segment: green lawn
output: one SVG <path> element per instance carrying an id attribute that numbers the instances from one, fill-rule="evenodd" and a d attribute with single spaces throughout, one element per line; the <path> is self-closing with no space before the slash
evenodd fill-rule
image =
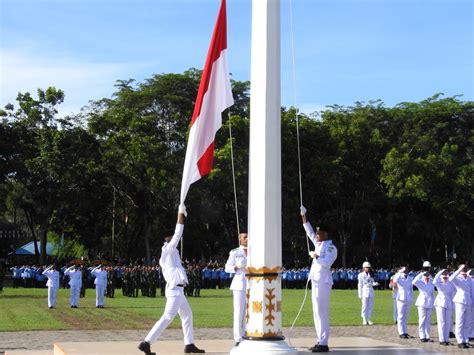
<path id="1" fill-rule="evenodd" d="M 148 329 L 159 319 L 163 311 L 165 303 L 165 297 L 150 298 L 146 297 L 130 298 L 121 296 L 121 292 L 116 292 L 116 298 L 105 298 L 105 309 L 95 309 L 95 290 L 87 289 L 86 298 L 80 299 L 78 309 L 70 309 L 69 304 L 69 290 L 60 289 L 58 293 L 58 304 L 56 309 L 50 310 L 47 306 L 47 289 L 18 289 L 6 288 L 0 296 L 0 331 L 91 329 Z M 188 298 L 192 308 L 195 327 L 232 327 L 232 295 L 230 290 L 202 290 L 200 298 Z M 333 290 L 331 298 L 331 325 L 361 325 L 360 304 L 356 290 Z M 303 300 L 305 290 L 283 290 L 283 325 L 289 327 L 293 321 Z M 373 321 L 377 324 L 393 324 L 391 314 L 392 310 L 391 295 L 390 291 L 376 291 Z M 313 326 L 311 308 L 311 294 L 309 289 L 305 306 L 295 326 Z M 410 323 L 417 323 L 416 307 L 413 307 L 409 319 Z M 179 317 L 173 322 L 172 327 L 180 327 Z"/>

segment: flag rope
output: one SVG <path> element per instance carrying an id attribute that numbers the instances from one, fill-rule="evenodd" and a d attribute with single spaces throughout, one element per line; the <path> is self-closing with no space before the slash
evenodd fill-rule
<path id="1" fill-rule="evenodd" d="M 237 230 L 237 234 L 238 242 L 240 242 L 240 237 L 239 239 L 240 231 L 239 219 L 238 208 L 238 204 L 236 188 L 235 168 L 234 165 L 233 144 L 232 127 L 231 129 L 232 123 L 230 109 L 228 109 L 228 114 L 229 136 L 230 143 L 231 161 L 232 174 L 233 182 L 234 200 L 235 206 L 236 222 Z"/>
<path id="2" fill-rule="evenodd" d="M 292 57 L 292 62 L 293 84 L 293 94 L 296 124 L 297 142 L 298 169 L 299 182 L 300 202 L 300 206 L 303 206 L 303 199 L 302 178 L 301 159 L 300 144 L 299 123 L 299 119 L 297 106 L 296 91 L 296 74 L 295 55 L 294 36 L 293 21 L 292 0 L 289 1 L 290 9 L 290 21 Z"/>
<path id="3" fill-rule="evenodd" d="M 293 76 L 293 94 L 296 124 L 297 144 L 298 168 L 299 185 L 300 201 L 300 206 L 303 206 L 303 193 L 302 180 L 301 157 L 300 143 L 299 124 L 299 119 L 297 106 L 296 81 L 296 67 L 294 38 L 293 17 L 293 9 L 292 0 L 289 0 L 290 27 L 291 37 L 292 68 Z M 302 311 L 307 299 L 308 289 L 310 278 L 308 277 L 306 284 L 305 291 L 302 303 L 296 316 L 289 330 L 289 334 L 288 338 L 290 346 L 292 346 L 291 341 L 292 333 L 295 325 Z M 308 235 L 306 234 L 306 240 L 308 255 L 310 251 L 309 239 Z"/>

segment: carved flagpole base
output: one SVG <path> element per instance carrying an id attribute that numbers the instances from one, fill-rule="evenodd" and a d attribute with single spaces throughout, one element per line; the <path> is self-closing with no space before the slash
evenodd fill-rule
<path id="1" fill-rule="evenodd" d="M 247 307 L 246 332 L 243 340 L 239 345 L 231 350 L 230 354 L 235 355 L 241 354 L 246 355 L 256 354 L 260 355 L 283 354 L 297 355 L 298 351 L 287 344 L 281 330 L 281 266 L 256 268 L 249 266 L 246 274 L 248 282 L 247 285 Z"/>
<path id="2" fill-rule="evenodd" d="M 231 355 L 247 355 L 254 354 L 265 355 L 280 354 L 297 355 L 298 351 L 294 348 L 290 347 L 285 341 L 281 340 L 277 340 L 273 341 L 269 340 L 243 340 L 238 347 L 234 347 L 230 352 Z"/>

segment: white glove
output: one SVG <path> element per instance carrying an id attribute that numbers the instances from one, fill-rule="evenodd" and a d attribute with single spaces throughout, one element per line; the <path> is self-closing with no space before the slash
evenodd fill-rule
<path id="1" fill-rule="evenodd" d="M 302 204 L 300 207 L 300 212 L 301 216 L 305 216 L 307 211 L 307 210 Z"/>
<path id="2" fill-rule="evenodd" d="M 240 269 L 244 268 L 245 266 L 246 268 L 246 264 L 241 260 L 238 260 L 236 263 L 236 267 Z"/>
<path id="3" fill-rule="evenodd" d="M 309 255 L 311 258 L 315 258 L 316 254 L 316 252 L 315 251 L 311 251 L 310 250 Z"/>
<path id="4" fill-rule="evenodd" d="M 379 286 L 379 283 L 378 282 L 374 282 L 373 281 L 372 286 L 377 287 L 375 286 Z"/>
<path id="5" fill-rule="evenodd" d="M 180 213 L 184 215 L 186 217 L 187 217 L 187 213 L 186 206 L 185 207 L 184 203 L 183 203 L 179 205 L 178 209 L 178 213 Z"/>

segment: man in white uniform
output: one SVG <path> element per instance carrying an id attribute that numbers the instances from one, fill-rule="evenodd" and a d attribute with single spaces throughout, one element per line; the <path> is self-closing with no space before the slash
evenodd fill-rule
<path id="1" fill-rule="evenodd" d="M 390 278 L 389 284 L 389 288 L 391 288 L 392 292 L 392 314 L 393 320 L 396 325 L 397 322 L 398 315 L 397 306 L 397 296 L 398 290 L 396 286 L 396 284 L 393 280 L 395 276 L 396 275 L 392 275 Z"/>
<path id="2" fill-rule="evenodd" d="M 175 231 L 173 237 L 166 237 L 159 263 L 166 283 L 166 288 L 165 295 L 167 300 L 164 312 L 161 318 L 154 326 L 142 342 L 138 345 L 138 349 L 142 351 L 147 355 L 155 355 L 151 351 L 151 345 L 158 339 L 161 334 L 172 321 L 178 313 L 181 319 L 185 346 L 184 353 L 204 353 L 205 351 L 196 347 L 194 343 L 194 339 L 192 319 L 192 312 L 188 302 L 184 294 L 184 288 L 188 283 L 186 272 L 183 268 L 177 246 L 181 238 L 184 228 L 184 223 L 186 212 L 186 207 L 180 204 Z"/>
<path id="3" fill-rule="evenodd" d="M 247 253 L 248 237 L 247 233 L 242 233 L 239 235 L 240 247 L 230 251 L 228 260 L 225 266 L 225 272 L 229 273 L 234 275 L 230 288 L 233 292 L 233 302 L 234 312 L 233 331 L 234 339 L 236 343 L 235 346 L 238 346 L 242 339 L 245 333 L 246 298 L 247 281 L 245 276 L 247 263 Z"/>
<path id="4" fill-rule="evenodd" d="M 419 324 L 419 336 L 421 342 L 431 342 L 430 334 L 431 322 L 432 311 L 434 306 L 434 287 L 429 271 L 424 271 L 419 273 L 411 283 L 418 288 L 419 292 L 417 299 L 415 304 L 418 310 Z"/>
<path id="5" fill-rule="evenodd" d="M 470 276 L 472 281 L 471 300 L 471 307 L 470 320 L 471 318 L 470 325 L 470 332 L 469 339 L 470 341 L 474 341 L 474 269 L 472 269 L 468 271 L 468 275 Z"/>
<path id="6" fill-rule="evenodd" d="M 315 233 L 311 225 L 306 218 L 306 209 L 301 205 L 301 214 L 303 225 L 307 235 L 315 246 L 315 250 L 310 252 L 310 256 L 313 260 L 309 275 L 312 285 L 312 293 L 313 315 L 318 342 L 310 349 L 313 352 L 328 352 L 329 324 L 329 309 L 330 295 L 333 283 L 331 271 L 331 267 L 337 257 L 337 249 L 328 238 L 327 229 L 321 226 Z"/>
<path id="7" fill-rule="evenodd" d="M 57 295 L 57 291 L 59 287 L 59 270 L 58 272 L 59 267 L 56 265 L 50 265 L 49 267 L 44 270 L 42 274 L 46 276 L 48 279 L 46 285 L 48 288 L 48 307 L 51 309 L 55 308 L 56 304 Z"/>
<path id="8" fill-rule="evenodd" d="M 75 267 L 77 266 L 73 265 L 72 266 L 65 270 L 64 275 L 69 276 L 70 280 L 69 279 L 70 291 L 70 300 L 71 308 L 78 308 L 77 306 L 80 294 L 80 292 L 82 285 L 82 277 L 81 270 Z"/>
<path id="9" fill-rule="evenodd" d="M 104 308 L 104 301 L 105 289 L 107 285 L 107 273 L 104 269 L 103 271 L 102 265 L 98 265 L 98 266 L 92 269 L 91 271 L 91 275 L 95 276 L 94 285 L 95 283 L 96 293 L 96 307 L 99 308 Z"/>
<path id="10" fill-rule="evenodd" d="M 452 344 L 449 341 L 449 335 L 452 325 L 452 313 L 453 309 L 452 304 L 452 299 L 455 292 L 455 288 L 449 280 L 449 271 L 446 269 L 442 269 L 434 276 L 433 284 L 437 289 L 437 295 L 435 299 L 434 304 L 436 310 L 439 341 L 441 345 L 448 346 Z"/>
<path id="11" fill-rule="evenodd" d="M 467 274 L 467 266 L 462 263 L 457 271 L 456 271 L 449 277 L 449 281 L 451 281 L 456 288 L 456 292 L 453 298 L 453 301 L 455 305 L 455 333 L 459 349 L 460 348 L 465 349 L 470 348 L 469 342 L 470 310 L 472 298 L 473 284 L 472 279 Z"/>
<path id="12" fill-rule="evenodd" d="M 378 283 L 374 281 L 371 270 L 371 264 L 367 261 L 363 263 L 363 270 L 358 276 L 358 295 L 362 302 L 361 316 L 363 320 L 363 325 L 373 325 L 371 318 L 372 313 L 374 304 L 374 286 L 378 286 Z"/>
<path id="13" fill-rule="evenodd" d="M 408 333 L 408 329 L 407 325 L 408 317 L 413 301 L 414 296 L 413 293 L 413 287 L 412 282 L 413 278 L 408 274 L 408 267 L 402 267 L 400 271 L 394 276 L 393 282 L 395 283 L 398 290 L 397 293 L 397 310 L 398 314 L 397 319 L 397 326 L 400 338 L 409 339 L 407 338 L 412 338 Z"/>

